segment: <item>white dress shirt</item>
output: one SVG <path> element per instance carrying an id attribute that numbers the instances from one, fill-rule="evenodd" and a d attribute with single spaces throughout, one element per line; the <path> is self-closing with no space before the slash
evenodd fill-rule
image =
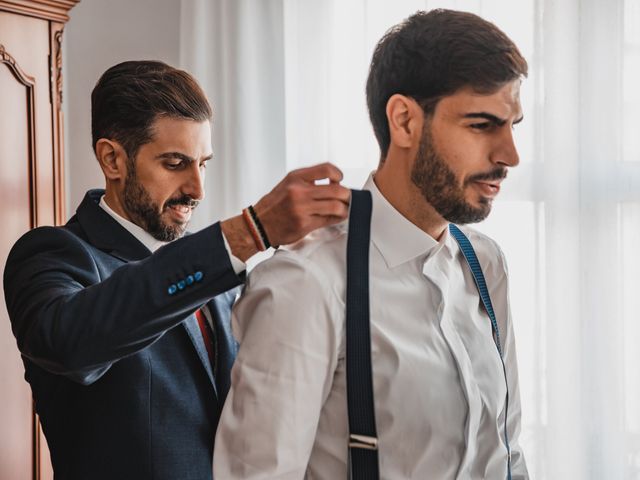
<path id="1" fill-rule="evenodd" d="M 365 187 L 373 196 L 370 259 L 370 301 L 373 381 L 381 479 L 506 479 L 507 453 L 503 435 L 506 388 L 503 370 L 488 317 L 481 306 L 476 285 L 454 238 L 446 231 L 438 242 L 407 220 L 381 195 L 371 176 Z M 282 250 L 251 272 L 244 295 L 234 308 L 233 328 L 241 347 L 232 372 L 232 385 L 223 410 L 215 441 L 214 476 L 218 480 L 242 478 L 261 479 L 347 479 L 348 441 L 345 358 L 345 297 L 347 224 L 321 229 L 288 250 Z M 464 228 L 476 251 L 485 275 L 500 329 L 510 393 L 508 427 L 514 480 L 529 478 L 519 443 L 520 410 L 515 349 L 508 299 L 508 278 L 503 253 L 493 241 L 472 229 Z"/>

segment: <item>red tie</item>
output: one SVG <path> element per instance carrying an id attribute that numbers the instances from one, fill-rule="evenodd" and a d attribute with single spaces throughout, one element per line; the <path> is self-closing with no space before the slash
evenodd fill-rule
<path id="1" fill-rule="evenodd" d="M 210 362 L 212 368 L 215 368 L 215 358 L 214 351 L 213 336 L 211 332 L 211 328 L 202 310 L 203 309 L 198 309 L 195 313 L 202 335 L 208 354 Z"/>

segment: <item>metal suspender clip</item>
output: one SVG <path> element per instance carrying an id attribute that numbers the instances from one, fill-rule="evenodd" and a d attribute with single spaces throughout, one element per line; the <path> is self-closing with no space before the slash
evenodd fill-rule
<path id="1" fill-rule="evenodd" d="M 349 441 L 349 448 L 357 448 L 371 450 L 378 450 L 378 438 L 364 435 L 350 434 Z"/>

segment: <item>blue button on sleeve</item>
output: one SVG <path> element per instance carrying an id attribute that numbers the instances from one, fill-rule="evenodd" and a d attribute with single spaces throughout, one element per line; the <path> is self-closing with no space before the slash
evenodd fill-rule
<path id="1" fill-rule="evenodd" d="M 196 271 L 194 275 L 194 278 L 196 282 L 200 282 L 202 279 L 204 275 L 203 274 L 201 271 Z"/>
<path id="2" fill-rule="evenodd" d="M 195 280 L 193 275 L 188 275 L 185 280 L 187 285 L 189 286 L 193 284 Z"/>
<path id="3" fill-rule="evenodd" d="M 186 286 L 186 285 L 185 281 L 182 280 L 177 283 L 177 287 L 179 290 L 183 290 Z"/>
<path id="4" fill-rule="evenodd" d="M 173 295 L 175 294 L 177 290 L 177 286 L 175 284 L 171 284 L 168 289 L 168 293 L 169 295 Z"/>

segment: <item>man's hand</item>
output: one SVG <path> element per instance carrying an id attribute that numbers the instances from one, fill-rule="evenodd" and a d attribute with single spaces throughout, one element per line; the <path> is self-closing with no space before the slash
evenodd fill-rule
<path id="1" fill-rule="evenodd" d="M 337 223 L 347 218 L 351 191 L 338 183 L 342 180 L 342 172 L 332 164 L 327 163 L 292 171 L 269 193 L 262 198 L 254 205 L 254 209 L 272 245 L 281 245 L 295 242 L 317 228 Z M 222 229 L 234 255 L 244 261 L 257 252 L 257 248 L 241 215 L 222 222 Z M 329 184 L 316 186 L 315 181 L 329 178 Z"/>
<path id="2" fill-rule="evenodd" d="M 263 197 L 254 207 L 255 211 L 263 226 L 272 245 L 288 244 L 296 241 L 315 229 L 328 225 L 337 223 L 347 218 L 350 195 L 350 190 L 338 184 L 342 179 L 342 172 L 336 167 L 328 163 L 292 171 L 268 194 Z M 316 185 L 314 181 L 328 178 L 330 183 L 326 185 Z"/>

